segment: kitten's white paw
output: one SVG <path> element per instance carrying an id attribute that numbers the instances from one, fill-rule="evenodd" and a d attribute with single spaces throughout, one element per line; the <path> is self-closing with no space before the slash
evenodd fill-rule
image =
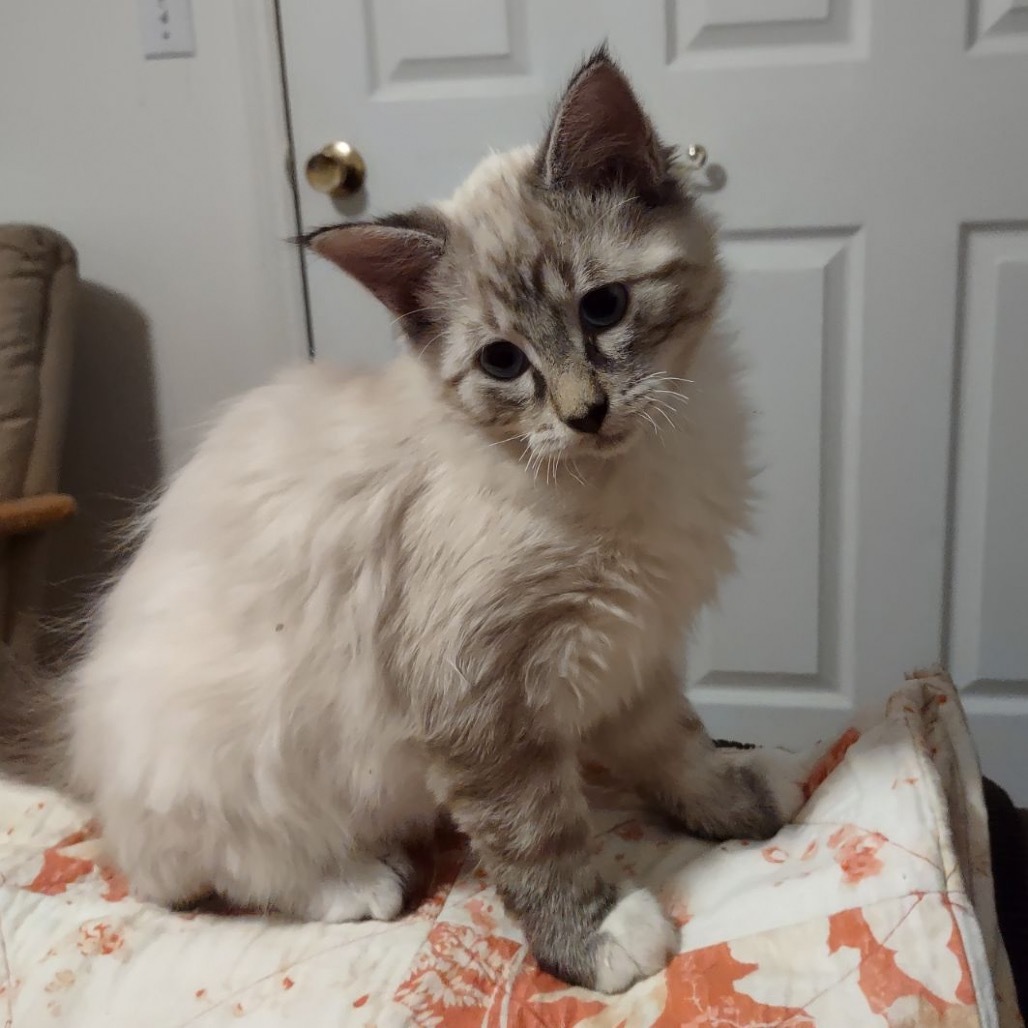
<path id="1" fill-rule="evenodd" d="M 658 972 L 667 965 L 668 954 L 677 949 L 677 931 L 666 918 L 653 895 L 645 889 L 634 889 L 621 898 L 603 921 L 598 931 L 599 939 L 595 953 L 595 971 L 594 988 L 605 993 L 622 993 L 635 982 Z"/>
<path id="2" fill-rule="evenodd" d="M 401 873 L 382 861 L 369 861 L 349 866 L 343 875 L 323 883 L 311 901 L 308 913 L 309 919 L 334 923 L 358 921 L 369 919 L 388 921 L 398 916 L 405 905 L 404 880 Z"/>

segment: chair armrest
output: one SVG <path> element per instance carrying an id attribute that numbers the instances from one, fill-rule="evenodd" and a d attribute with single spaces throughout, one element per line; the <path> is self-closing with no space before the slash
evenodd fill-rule
<path id="1" fill-rule="evenodd" d="M 0 501 L 0 538 L 9 536 L 22 535 L 36 532 L 68 519 L 76 512 L 77 506 L 75 499 L 68 494 L 51 493 Z"/>

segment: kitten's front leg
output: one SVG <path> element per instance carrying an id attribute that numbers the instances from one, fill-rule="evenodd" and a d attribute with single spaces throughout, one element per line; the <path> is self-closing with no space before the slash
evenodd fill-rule
<path id="1" fill-rule="evenodd" d="M 438 754 L 433 769 L 434 786 L 490 873 L 509 912 L 521 923 L 539 966 L 567 982 L 609 993 L 621 992 L 638 980 L 662 970 L 675 944 L 675 933 L 649 891 L 623 885 L 620 889 L 602 879 L 592 864 L 588 848 L 591 830 L 574 748 L 555 744 L 505 741 L 503 745 L 470 747 L 459 743 Z"/>
<path id="2" fill-rule="evenodd" d="M 678 685 L 677 676 L 667 668 L 654 678 L 651 688 L 630 710 L 602 726 L 589 741 L 589 754 L 623 781 L 635 787 L 651 806 L 689 834 L 712 841 L 770 838 L 796 815 L 803 801 L 801 788 L 794 778 L 790 755 L 771 750 L 734 750 L 717 748 Z"/>

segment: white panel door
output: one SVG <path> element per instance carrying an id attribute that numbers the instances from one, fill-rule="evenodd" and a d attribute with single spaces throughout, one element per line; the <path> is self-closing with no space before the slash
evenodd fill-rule
<path id="1" fill-rule="evenodd" d="M 280 0 L 304 229 L 447 195 L 485 151 L 539 138 L 551 103 L 575 63 L 605 37 L 622 60 L 667 139 L 682 146 L 701 141 L 712 155 L 703 188 L 725 227 L 727 261 L 734 274 L 727 313 L 752 366 L 751 391 L 759 417 L 764 502 L 756 536 L 744 544 L 740 572 L 700 632 L 689 658 L 693 693 L 716 733 L 800 745 L 832 730 L 854 706 L 884 698 L 906 669 L 944 658 L 963 688 L 988 771 L 1028 801 L 1028 473 L 1028 39 L 1028 7 L 1020 0 L 441 0 Z M 308 262 L 311 319 L 317 355 L 348 362 L 386 359 L 393 347 L 386 315 L 333 267 Z M 367 188 L 356 200 L 336 204 L 302 184 L 305 157 L 336 138 L 359 147 L 368 164 Z"/>

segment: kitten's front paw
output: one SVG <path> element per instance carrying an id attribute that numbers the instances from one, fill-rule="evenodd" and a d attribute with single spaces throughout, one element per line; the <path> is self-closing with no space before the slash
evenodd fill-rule
<path id="1" fill-rule="evenodd" d="M 774 837 L 781 828 L 793 821 L 804 802 L 802 785 L 804 769 L 801 758 L 784 750 L 755 748 L 747 750 L 719 749 L 718 758 L 722 763 L 724 788 L 719 793 L 705 796 L 706 803 L 693 802 L 685 808 L 689 816 L 684 819 L 688 830 L 712 841 L 735 839 L 765 840 Z"/>
<path id="2" fill-rule="evenodd" d="M 775 830 L 793 821 L 805 802 L 802 784 L 806 776 L 806 761 L 801 757 L 782 749 L 767 748 L 751 751 L 754 763 L 775 805 L 778 824 Z"/>
<path id="3" fill-rule="evenodd" d="M 405 903 L 405 888 L 410 876 L 410 862 L 398 853 L 387 862 L 383 860 L 356 861 L 345 867 L 338 877 L 325 881 L 311 899 L 306 914 L 308 919 L 332 923 L 351 922 L 368 919 L 390 921 L 400 915 Z"/>
<path id="4" fill-rule="evenodd" d="M 634 889 L 619 899 L 599 927 L 594 955 L 594 989 L 608 994 L 623 992 L 637 981 L 659 972 L 666 966 L 669 954 L 677 949 L 677 932 L 666 918 L 653 895 L 645 889 Z"/>

